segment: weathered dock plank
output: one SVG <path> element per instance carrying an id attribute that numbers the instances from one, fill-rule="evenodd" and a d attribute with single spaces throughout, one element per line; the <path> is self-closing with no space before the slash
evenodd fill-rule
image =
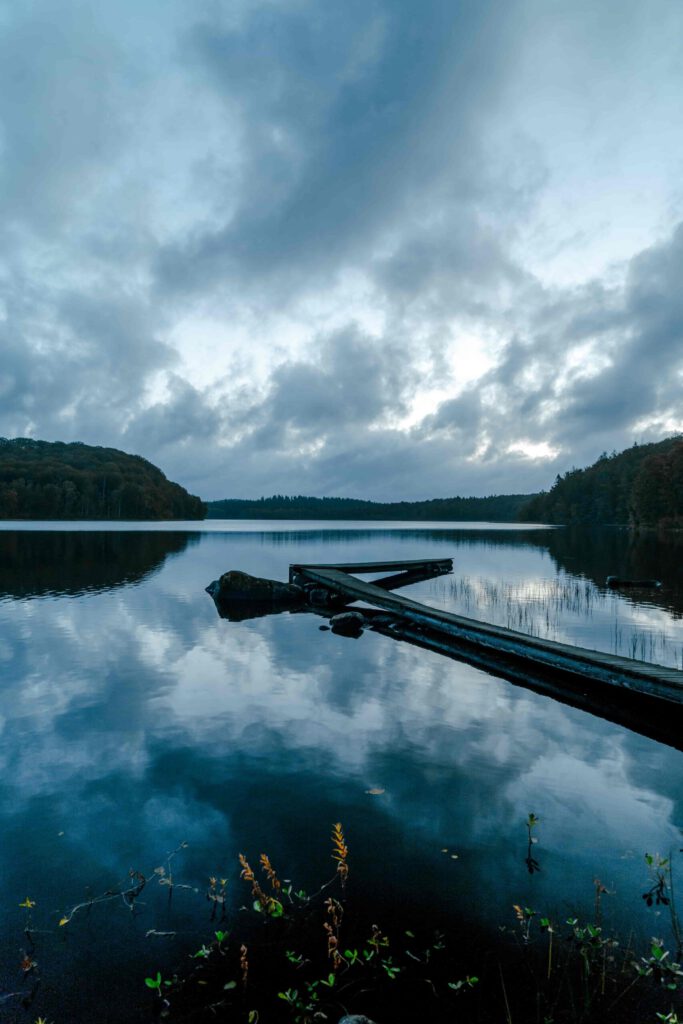
<path id="1" fill-rule="evenodd" d="M 361 601 L 394 614 L 398 624 L 406 621 L 430 631 L 450 636 L 457 642 L 488 649 L 518 662 L 542 666 L 574 677 L 592 680 L 680 705 L 683 701 L 683 672 L 622 657 L 529 636 L 512 630 L 431 607 L 357 578 L 351 572 L 379 572 L 400 567 L 397 563 L 355 563 L 350 567 L 301 565 L 291 566 L 290 578 L 317 585 L 352 601 Z"/>
<path id="2" fill-rule="evenodd" d="M 450 558 L 438 558 L 434 559 L 427 559 L 355 563 L 341 563 L 291 564 L 289 573 L 291 582 L 296 582 L 295 578 L 302 570 L 336 570 L 348 574 L 371 574 L 383 572 L 417 571 L 426 570 L 437 572 L 452 571 L 454 561 Z"/>

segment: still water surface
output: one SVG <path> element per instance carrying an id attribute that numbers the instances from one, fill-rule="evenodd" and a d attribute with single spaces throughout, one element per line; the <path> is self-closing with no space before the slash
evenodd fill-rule
<path id="1" fill-rule="evenodd" d="M 441 926 L 499 941 L 499 924 L 514 925 L 513 901 L 559 915 L 591 908 L 596 875 L 610 888 L 605 910 L 615 927 L 634 926 L 644 936 L 666 932 L 667 923 L 639 898 L 649 883 L 642 854 L 681 848 L 683 755 L 679 751 L 455 661 L 369 632 L 356 641 L 323 632 L 312 614 L 284 614 L 233 623 L 220 618 L 204 587 L 229 567 L 284 580 L 290 562 L 371 560 L 453 556 L 455 575 L 406 588 L 417 599 L 545 636 L 681 667 L 683 594 L 679 540 L 631 537 L 623 531 L 574 531 L 467 524 L 213 523 L 202 524 L 3 524 L 0 529 L 1 903 L 0 996 L 32 989 L 21 975 L 27 895 L 37 903 L 30 913 L 41 984 L 28 1011 L 13 996 L 0 1003 L 2 1018 L 125 1022 L 144 1018 L 149 1001 L 143 978 L 158 969 L 170 973 L 211 933 L 204 894 L 208 875 L 228 876 L 232 915 L 245 899 L 236 858 L 266 851 L 284 876 L 311 890 L 332 874 L 328 837 L 331 822 L 342 821 L 351 851 L 352 897 L 372 900 L 386 921 L 400 909 L 404 925 Z M 169 907 L 163 887 L 148 884 L 136 916 L 118 900 L 95 906 L 59 930 L 58 920 L 76 904 L 118 886 L 132 867 L 149 875 L 181 841 L 189 844 L 174 860 L 178 888 Z M 620 596 L 603 588 L 609 574 L 660 578 L 665 586 L 656 594 Z M 542 871 L 528 875 L 525 820 L 531 810 L 541 819 L 535 853 Z M 152 929 L 177 933 L 172 938 L 146 934 Z"/>

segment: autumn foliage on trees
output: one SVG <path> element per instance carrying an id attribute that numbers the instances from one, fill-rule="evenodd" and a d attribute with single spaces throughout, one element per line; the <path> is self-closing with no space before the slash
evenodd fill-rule
<path id="1" fill-rule="evenodd" d="M 204 518 L 205 506 L 199 498 L 191 495 L 179 485 L 168 480 L 159 469 L 139 456 L 130 455 L 115 449 L 89 446 L 81 443 L 53 443 L 23 438 L 0 440 L 0 519 L 125 519 L 148 520 Z"/>
<path id="2" fill-rule="evenodd" d="M 632 447 L 620 453 L 604 454 L 593 465 L 584 469 L 573 469 L 563 476 L 558 476 L 550 491 L 536 496 L 520 511 L 525 519 L 554 523 L 585 524 L 619 524 L 648 527 L 683 528 L 683 437 L 677 436 L 658 443 Z"/>

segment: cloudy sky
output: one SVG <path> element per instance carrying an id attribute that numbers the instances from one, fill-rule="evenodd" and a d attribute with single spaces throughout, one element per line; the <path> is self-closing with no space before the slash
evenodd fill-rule
<path id="1" fill-rule="evenodd" d="M 208 0 L 0 0 L 0 434 L 111 445 L 142 454 L 205 499 L 287 492 L 391 499 L 534 490 L 551 483 L 556 473 L 637 441 L 656 440 L 683 428 L 683 6 L 676 0 Z"/>

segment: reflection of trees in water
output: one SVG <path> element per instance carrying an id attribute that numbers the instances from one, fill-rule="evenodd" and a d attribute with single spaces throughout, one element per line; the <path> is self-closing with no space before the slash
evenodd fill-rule
<path id="1" fill-rule="evenodd" d="M 667 610 L 676 617 L 683 616 L 683 532 L 658 533 L 653 531 L 635 532 L 619 527 L 575 527 L 540 529 L 515 529 L 403 528 L 397 522 L 386 529 L 367 529 L 321 528 L 298 530 L 267 530 L 232 535 L 259 539 L 273 547 L 293 546 L 308 542 L 341 544 L 390 540 L 394 543 L 409 544 L 437 543 L 441 546 L 452 545 L 456 550 L 448 553 L 457 556 L 457 549 L 477 550 L 526 549 L 547 551 L 560 570 L 589 580 L 602 589 L 608 575 L 630 578 L 656 578 L 663 582 L 663 591 L 647 591 L 647 603 Z M 643 594 L 625 592 L 620 596 L 633 603 L 640 603 Z"/>
<path id="2" fill-rule="evenodd" d="M 588 577 L 599 586 L 604 586 L 607 575 L 641 578 L 655 577 L 662 580 L 668 592 L 652 596 L 653 601 L 667 607 L 674 590 L 683 596 L 683 574 L 680 569 L 683 553 L 683 532 L 658 533 L 653 531 L 635 532 L 619 527 L 575 527 L 540 529 L 462 529 L 454 528 L 412 529 L 393 524 L 386 529 L 364 529 L 324 528 L 300 530 L 264 530 L 258 533 L 248 533 L 275 546 L 295 545 L 310 541 L 344 543 L 390 539 L 395 542 L 435 542 L 473 549 L 519 548 L 524 547 L 548 551 L 559 567 L 574 574 Z"/>
<path id="3" fill-rule="evenodd" d="M 544 548 L 551 555 L 558 567 L 570 573 L 587 577 L 600 587 L 604 587 L 607 576 L 612 575 L 634 579 L 655 578 L 663 581 L 662 591 L 647 591 L 647 603 L 664 609 L 676 617 L 683 615 L 683 573 L 681 569 L 683 558 L 683 533 L 634 532 L 617 528 L 566 528 L 544 532 L 540 535 L 527 534 L 527 541 Z M 620 593 L 624 599 L 636 604 L 642 602 L 642 594 L 625 592 Z"/>
<path id="4" fill-rule="evenodd" d="M 180 553 L 191 543 L 198 543 L 199 535 L 180 532 L 68 532 L 8 531 L 0 533 L 0 595 L 14 597 L 32 597 L 50 594 L 74 595 L 87 591 L 97 591 L 136 582 L 160 567 L 168 555 Z"/>
<path id="5" fill-rule="evenodd" d="M 257 538 L 275 547 L 298 545 L 303 542 L 330 543 L 354 543 L 360 541 L 384 541 L 388 539 L 395 543 L 428 541 L 461 546 L 477 547 L 483 545 L 492 548 L 501 546 L 516 547 L 529 542 L 532 532 L 538 532 L 544 536 L 553 531 L 544 529 L 533 531 L 521 529 L 468 529 L 448 527 L 423 528 L 404 526 L 398 522 L 389 524 L 385 528 L 362 528 L 352 529 L 331 526 L 294 530 L 274 529 L 231 531 L 229 536 Z"/>
<path id="6" fill-rule="evenodd" d="M 680 634 L 671 621 L 683 618 L 683 577 L 680 570 L 683 534 L 650 532 L 636 533 L 624 528 L 573 527 L 522 533 L 474 535 L 465 542 L 470 552 L 478 546 L 481 552 L 511 547 L 548 553 L 557 572 L 537 572 L 506 580 L 491 572 L 480 577 L 456 574 L 450 579 L 433 585 L 435 596 L 459 613 L 547 639 L 573 643 L 640 660 L 683 669 L 683 651 Z M 632 579 L 660 579 L 663 588 L 606 588 L 606 579 L 610 575 Z"/>

